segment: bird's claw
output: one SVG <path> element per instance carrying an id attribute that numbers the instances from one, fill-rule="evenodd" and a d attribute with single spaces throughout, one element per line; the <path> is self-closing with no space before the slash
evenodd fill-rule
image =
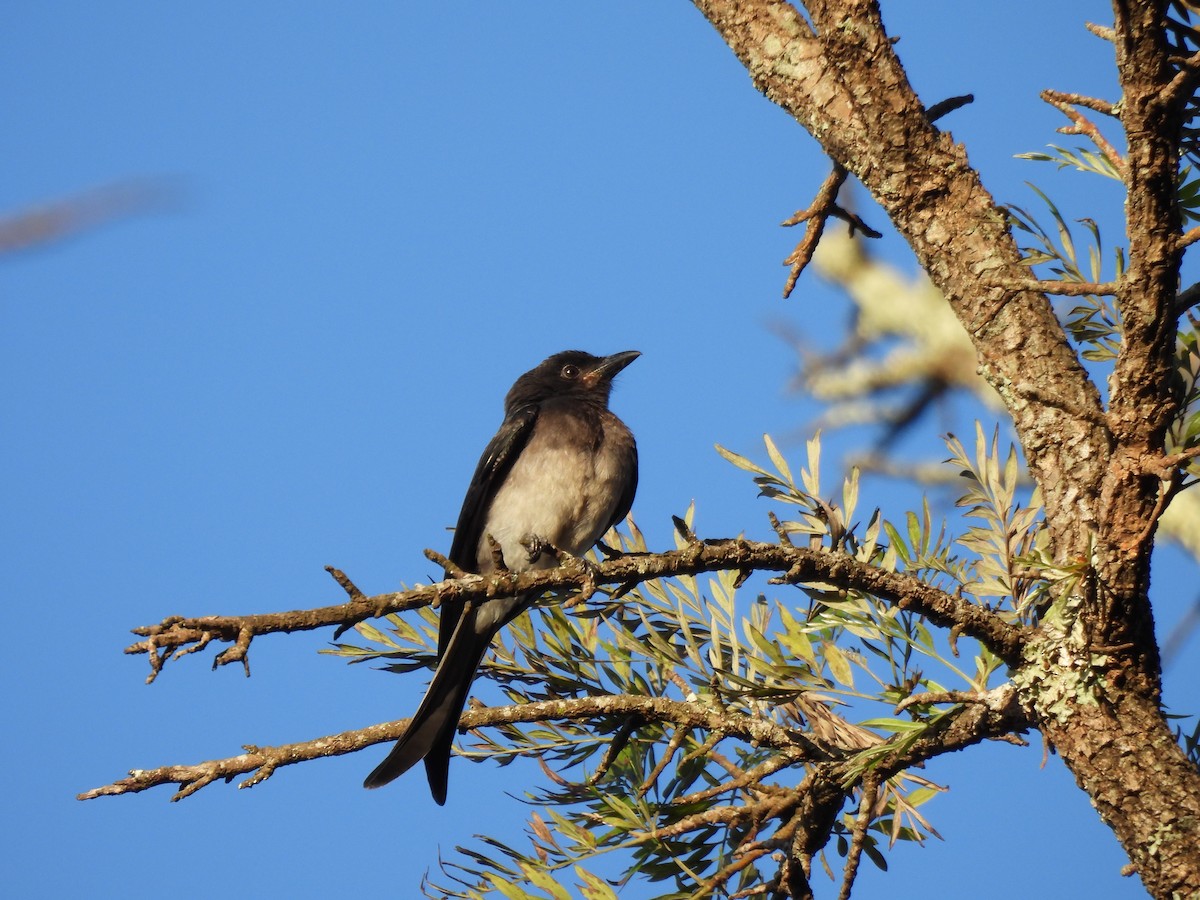
<path id="1" fill-rule="evenodd" d="M 533 533 L 522 536 L 519 542 L 526 552 L 529 564 L 534 564 L 545 553 L 552 553 L 557 556 L 561 551 L 539 536 Z"/>

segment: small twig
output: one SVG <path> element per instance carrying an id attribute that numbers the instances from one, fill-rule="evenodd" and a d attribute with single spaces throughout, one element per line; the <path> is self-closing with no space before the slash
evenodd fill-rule
<path id="1" fill-rule="evenodd" d="M 0 254 L 9 254 L 39 248 L 116 219 L 168 207 L 176 201 L 176 188 L 164 179 L 145 179 L 115 183 L 81 192 L 73 196 L 54 201 L 13 214 L 0 216 Z"/>
<path id="2" fill-rule="evenodd" d="M 926 116 L 930 122 L 935 122 L 946 115 L 964 106 L 974 102 L 974 94 L 967 94 L 944 99 L 926 108 Z"/>
<path id="3" fill-rule="evenodd" d="M 727 825 L 747 821 L 763 822 L 787 814 L 800 803 L 800 798 L 790 792 L 784 796 L 770 798 L 738 806 L 711 807 L 703 812 L 684 817 L 667 826 L 634 833 L 633 837 L 638 839 L 659 840 L 674 838 L 708 825 Z"/>
<path id="4" fill-rule="evenodd" d="M 1151 471 L 1165 478 L 1173 474 L 1174 469 L 1200 456 L 1200 445 L 1182 452 L 1167 456 L 1163 456 L 1144 465 L 1145 471 Z"/>
<path id="5" fill-rule="evenodd" d="M 844 878 L 837 900 L 849 900 L 861 857 L 863 847 L 867 838 L 867 831 L 873 816 L 873 812 L 879 791 L 879 780 L 875 773 L 868 773 L 863 778 L 859 812 L 853 828 L 850 847 L 844 871 Z"/>
<path id="6" fill-rule="evenodd" d="M 794 546 L 789 534 L 773 511 L 768 511 L 768 518 L 773 528 L 780 539 L 780 543 L 786 546 Z"/>
<path id="7" fill-rule="evenodd" d="M 896 706 L 894 711 L 896 715 L 914 705 L 929 705 L 953 703 L 959 704 L 968 703 L 988 703 L 992 700 L 985 694 L 966 691 L 943 691 L 938 692 L 915 693 L 901 700 Z"/>
<path id="8" fill-rule="evenodd" d="M 177 650 L 172 658 L 177 659 L 187 655 L 201 651 L 213 640 L 214 636 L 211 632 L 206 632 L 200 640 L 195 645 Z"/>
<path id="9" fill-rule="evenodd" d="M 448 578 L 462 578 L 469 574 L 442 554 L 430 548 L 426 548 L 423 552 L 424 556 L 444 570 Z"/>
<path id="10" fill-rule="evenodd" d="M 1113 28 L 1089 22 L 1085 24 L 1085 28 L 1094 35 L 1111 43 L 1116 41 L 1116 32 Z"/>
<path id="11" fill-rule="evenodd" d="M 1029 742 L 1015 734 L 1004 734 L 991 737 L 990 739 L 999 742 L 1006 742 L 1019 747 L 1029 747 Z"/>
<path id="12" fill-rule="evenodd" d="M 709 897 L 717 895 L 717 889 L 724 885 L 736 874 L 753 864 L 761 857 L 772 851 L 764 848 L 759 848 L 739 854 L 731 863 L 706 880 L 702 888 L 694 896 L 702 896 Z"/>
<path id="13" fill-rule="evenodd" d="M 1162 97 L 1169 102 L 1175 102 L 1185 100 L 1190 96 L 1200 78 L 1200 50 L 1187 57 L 1174 59 L 1175 64 L 1179 67 L 1179 71 L 1175 74 L 1162 93 Z"/>
<path id="14" fill-rule="evenodd" d="M 352 601 L 362 600 L 365 596 L 349 578 L 343 571 L 333 566 L 327 565 L 325 569 L 343 589 Z"/>
<path id="15" fill-rule="evenodd" d="M 1168 476 L 1160 476 L 1160 486 L 1156 499 L 1155 506 L 1147 520 L 1146 524 L 1134 541 L 1133 546 L 1142 546 L 1150 539 L 1158 525 L 1159 521 L 1175 492 L 1174 488 L 1180 483 Z"/>
<path id="16" fill-rule="evenodd" d="M 798 788 L 802 798 L 797 814 L 794 818 L 794 836 L 787 855 L 789 864 L 785 879 L 791 898 L 812 898 L 813 894 L 809 879 L 812 875 L 812 858 L 826 846 L 847 794 L 838 786 L 837 778 L 824 771 L 823 767 L 815 767 Z"/>
<path id="17" fill-rule="evenodd" d="M 682 517 L 671 515 L 672 521 L 677 532 L 684 541 L 689 545 L 695 545 L 700 543 L 695 533 Z"/>
<path id="18" fill-rule="evenodd" d="M 485 539 L 488 546 L 494 570 L 497 571 L 508 571 L 508 567 L 505 561 L 503 549 L 499 542 L 489 533 L 485 535 Z"/>
<path id="19" fill-rule="evenodd" d="M 594 786 L 603 778 L 624 749 L 635 732 L 644 722 L 640 717 L 631 716 L 626 719 L 613 737 L 605 754 L 597 768 L 587 780 L 586 784 Z"/>
<path id="20" fill-rule="evenodd" d="M 1174 304 L 1174 312 L 1176 317 L 1181 316 L 1200 302 L 1200 282 L 1197 282 L 1182 291 L 1176 296 Z"/>
<path id="21" fill-rule="evenodd" d="M 745 771 L 730 780 L 676 799 L 671 803 L 681 807 L 710 801 L 724 794 L 743 790 L 748 791 L 762 791 L 773 792 L 774 785 L 763 785 L 762 780 L 801 760 L 788 753 L 782 752 L 751 769 Z"/>
<path id="22" fill-rule="evenodd" d="M 671 737 L 662 753 L 658 762 L 644 780 L 637 790 L 638 798 L 644 797 L 655 784 L 660 776 L 666 769 L 688 735 L 690 731 L 676 726 Z"/>
<path id="23" fill-rule="evenodd" d="M 568 609 L 587 602 L 597 592 L 597 565 L 585 557 L 575 556 L 564 551 L 556 549 L 556 556 L 560 566 L 566 569 L 575 569 L 582 573 L 583 577 L 578 587 L 578 593 L 565 604 Z"/>
<path id="24" fill-rule="evenodd" d="M 1111 117 L 1118 117 L 1117 105 L 1111 102 L 1081 94 L 1047 89 L 1043 93 L 1043 97 L 1049 96 L 1060 102 L 1076 106 L 1081 106 Z"/>
<path id="25" fill-rule="evenodd" d="M 1200 239 L 1200 226 L 1196 226 L 1179 236 L 1177 244 L 1180 249 L 1185 249 Z"/>
<path id="26" fill-rule="evenodd" d="M 798 211 L 780 224 L 784 227 L 790 227 L 807 222 L 811 219 L 826 215 L 826 210 L 835 203 L 837 194 L 848 176 L 848 171 L 843 167 L 835 163 L 819 189 L 815 198 L 808 208 Z"/>
<path id="27" fill-rule="evenodd" d="M 243 626 L 239 631 L 236 639 L 232 646 L 228 647 L 214 658 L 212 665 L 213 670 L 230 663 L 240 661 L 243 665 L 245 676 L 250 677 L 250 672 L 248 656 L 248 651 L 254 635 L 253 630 L 248 626 Z"/>
<path id="28" fill-rule="evenodd" d="M 623 597 L 629 593 L 637 586 L 637 582 L 630 581 L 622 583 L 614 590 L 609 595 L 609 600 L 614 601 Z"/>
<path id="29" fill-rule="evenodd" d="M 948 636 L 948 645 L 951 652 L 955 659 L 959 657 L 957 642 L 963 630 L 956 624 L 950 628 Z"/>
<path id="30" fill-rule="evenodd" d="M 1115 282 L 1081 282 L 1050 280 L 1031 279 L 999 279 L 985 283 L 985 287 L 995 287 L 1015 291 L 1034 291 L 1047 294 L 1066 296 L 1110 296 L 1118 294 L 1119 285 Z"/>
<path id="31" fill-rule="evenodd" d="M 712 756 L 714 760 L 729 772 L 728 760 L 720 754 L 712 754 L 713 749 L 723 740 L 725 735 L 713 732 L 707 735 L 705 739 L 697 748 L 685 755 L 683 762 L 688 762 L 696 758 Z"/>
<path id="32" fill-rule="evenodd" d="M 1062 112 L 1073 124 L 1069 126 L 1063 126 L 1057 129 L 1059 133 L 1087 136 L 1123 179 L 1127 173 L 1127 165 L 1125 160 L 1103 135 L 1095 124 L 1076 109 L 1068 98 L 1073 95 L 1066 95 L 1050 90 L 1043 90 L 1040 95 L 1042 99 Z"/>
<path id="33" fill-rule="evenodd" d="M 612 547 L 602 541 L 598 541 L 595 546 L 600 552 L 606 560 L 618 559 L 623 557 L 629 555 L 626 551 Z"/>
<path id="34" fill-rule="evenodd" d="M 792 267 L 783 292 L 784 298 L 790 297 L 800 275 L 810 262 L 830 216 L 849 223 L 851 236 L 858 231 L 871 238 L 880 238 L 882 234 L 869 226 L 858 216 L 839 206 L 836 201 L 837 195 L 848 176 L 848 171 L 838 163 L 834 163 L 832 168 L 809 207 L 796 213 L 781 224 L 786 227 L 806 223 L 804 234 L 790 255 L 784 260 L 784 264 Z"/>

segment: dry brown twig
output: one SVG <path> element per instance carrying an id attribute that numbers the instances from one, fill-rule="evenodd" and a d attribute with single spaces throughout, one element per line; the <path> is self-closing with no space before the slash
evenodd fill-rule
<path id="1" fill-rule="evenodd" d="M 159 208 L 165 208 L 174 198 L 177 190 L 162 180 L 136 179 L 101 186 L 15 213 L 0 217 L 0 254 L 21 252 L 41 248 L 56 241 L 60 241 L 109 221 Z"/>
<path id="2" fill-rule="evenodd" d="M 837 204 L 837 196 L 848 175 L 847 170 L 835 162 L 809 207 L 798 211 L 780 225 L 787 227 L 806 223 L 804 234 L 792 253 L 784 260 L 784 264 L 792 267 L 783 291 L 784 299 L 790 296 L 801 274 L 810 262 L 830 217 L 837 218 L 849 223 L 851 236 L 857 231 L 871 238 L 881 238 L 881 233 L 867 225 L 860 217 Z"/>
<path id="3" fill-rule="evenodd" d="M 805 734 L 765 720 L 693 703 L 658 697 L 615 695 L 538 702 L 506 707 L 473 707 L 462 713 L 459 730 L 560 719 L 589 719 L 604 716 L 632 716 L 648 722 L 671 722 L 682 728 L 699 728 L 786 751 L 800 759 L 821 759 L 824 751 Z M 230 781 L 242 775 L 250 775 L 238 787 L 249 788 L 267 779 L 277 768 L 320 758 L 340 756 L 377 744 L 397 740 L 405 731 L 410 720 L 403 719 L 306 741 L 273 747 L 245 746 L 246 754 L 184 766 L 167 766 L 146 770 L 130 770 L 129 777 L 77 795 L 82 800 L 140 792 L 164 784 L 181 785 L 172 800 L 181 800 L 216 780 Z"/>
<path id="4" fill-rule="evenodd" d="M 242 616 L 167 617 L 160 624 L 134 628 L 133 633 L 145 638 L 125 648 L 126 654 L 148 654 L 152 670 L 146 682 L 153 682 L 167 662 L 196 652 L 215 640 L 232 644 L 213 659 L 213 668 L 240 661 L 249 673 L 248 651 L 254 638 L 271 633 L 289 633 L 335 626 L 334 639 L 353 626 L 368 619 L 439 604 L 447 600 L 477 600 L 523 593 L 540 593 L 554 589 L 590 590 L 601 584 L 630 585 L 653 579 L 725 570 L 773 571 L 783 573 L 772 581 L 780 584 L 835 583 L 870 593 L 927 616 L 934 624 L 961 626 L 962 633 L 978 638 L 1004 659 L 1017 659 L 1026 631 L 965 600 L 946 593 L 908 574 L 882 571 L 843 553 L 734 539 L 701 541 L 681 522 L 688 544 L 684 548 L 659 554 L 627 555 L 597 563 L 571 564 L 534 572 L 498 572 L 487 576 L 467 575 L 398 592 L 366 596 L 341 572 L 330 570 L 351 599 L 347 603 L 316 608 Z"/>
<path id="5" fill-rule="evenodd" d="M 867 837 L 867 830 L 874 817 L 874 810 L 879 794 L 880 779 L 873 773 L 868 773 L 862 783 L 859 812 L 852 830 L 850 847 L 845 865 L 842 885 L 837 900 L 849 900 L 863 850 Z"/>
<path id="6" fill-rule="evenodd" d="M 1083 105 L 1108 115 L 1114 115 L 1115 108 L 1112 104 L 1093 98 L 1086 98 L 1081 95 L 1065 93 L 1048 89 L 1041 92 L 1041 98 L 1064 114 L 1073 124 L 1057 128 L 1058 133 L 1084 136 L 1090 139 L 1099 151 L 1124 181 L 1127 174 L 1127 165 L 1125 159 L 1111 144 L 1094 123 L 1075 108 L 1076 105 Z"/>
<path id="7" fill-rule="evenodd" d="M 990 286 L 1016 291 L 1034 291 L 1046 294 L 1062 296 L 1113 296 L 1119 291 L 1119 284 L 1115 282 L 1081 282 L 1031 279 L 999 279 L 989 282 Z"/>

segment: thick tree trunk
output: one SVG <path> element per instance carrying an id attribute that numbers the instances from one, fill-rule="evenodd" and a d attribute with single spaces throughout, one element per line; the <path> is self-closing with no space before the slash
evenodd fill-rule
<path id="1" fill-rule="evenodd" d="M 1039 714 L 1040 729 L 1066 763 L 1100 815 L 1117 836 L 1149 893 L 1158 898 L 1200 897 L 1200 777 L 1179 746 L 1155 701 L 1104 682 L 1118 673 L 1093 664 L 1090 668 L 1068 672 L 1059 671 L 1040 683 L 1036 695 L 1028 698 Z M 1073 697 L 1068 694 L 1082 687 L 1081 674 L 1099 673 L 1102 683 Z"/>
<path id="2" fill-rule="evenodd" d="M 908 82 L 873 0 L 807 0 L 805 18 L 793 5 L 775 0 L 693 0 L 746 67 L 757 88 L 812 133 L 835 163 L 857 176 L 889 215 L 974 341 L 983 374 L 1004 400 L 1043 496 L 1054 556 L 1064 565 L 1092 564 L 1073 596 L 1061 598 L 1013 672 L 1024 705 L 1121 842 L 1148 890 L 1157 897 L 1200 896 L 1200 774 L 1176 742 L 1159 706 L 1159 663 L 1148 596 L 1150 548 L 1164 483 L 1161 440 L 1177 406 L 1168 387 L 1178 319 L 1172 309 L 1181 253 L 1174 196 L 1182 94 L 1162 36 L 1166 4 L 1115 2 L 1115 42 L 1124 95 L 1122 119 L 1129 141 L 1126 181 L 1130 265 L 1117 294 L 1126 331 L 1106 410 L 1044 295 L 1038 291 L 1002 216 L 960 147 L 934 125 Z"/>

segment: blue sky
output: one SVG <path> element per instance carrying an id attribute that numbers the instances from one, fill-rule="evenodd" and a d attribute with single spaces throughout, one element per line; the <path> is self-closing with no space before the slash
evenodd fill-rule
<path id="1" fill-rule="evenodd" d="M 252 895 L 316 896 L 363 890 L 411 897 L 420 874 L 480 830 L 514 836 L 523 810 L 509 798 L 535 770 L 454 763 L 449 805 L 435 808 L 419 775 L 370 794 L 358 786 L 384 750 L 286 769 L 250 792 L 214 784 L 180 805 L 165 790 L 80 804 L 73 795 L 140 768 L 234 755 L 241 745 L 293 742 L 410 714 L 422 685 L 316 654 L 330 634 L 256 640 L 250 680 L 232 667 L 209 672 L 210 652 L 172 666 L 149 688 L 145 658 L 122 656 L 130 628 L 174 614 L 247 613 L 323 605 L 342 598 L 321 567 L 334 563 L 371 594 L 435 575 L 421 549 L 442 548 L 478 454 L 500 420 L 502 396 L 514 377 L 557 349 L 642 350 L 618 386 L 613 405 L 638 434 L 643 474 L 634 512 L 653 547 L 669 545 L 670 518 L 695 498 L 702 536 L 770 533 L 751 484 L 712 452 L 713 442 L 759 456 L 761 433 L 793 434 L 817 409 L 784 389 L 794 358 L 771 324 L 784 320 L 818 346 L 834 341 L 847 309 L 839 293 L 807 274 L 791 300 L 778 299 L 795 235 L 777 224 L 809 200 L 827 169 L 813 141 L 755 91 L 741 66 L 689 3 L 355 5 L 347 12 L 313 4 L 48 3 L 6 9 L 0 57 L 1 210 L 12 212 L 121 179 L 153 178 L 166 193 L 157 208 L 4 260 L 0 273 L 0 423 L 6 483 L 0 511 L 0 588 L 10 628 L 2 663 L 9 688 L 7 737 L 0 752 L 10 779 L 3 879 L 15 897 L 124 896 L 156 884 L 181 899 L 230 888 Z M 1103 2 L 972 4 L 909 1 L 884 4 L 914 84 L 927 102 L 973 91 L 977 102 L 945 120 L 998 199 L 1034 206 L 1027 179 L 1050 191 L 1069 216 L 1093 215 L 1119 240 L 1120 193 L 1099 180 L 1012 158 L 1056 141 L 1060 115 L 1036 99 L 1043 86 L 1116 97 L 1109 46 L 1085 33 L 1082 22 L 1111 19 Z M 895 853 L 889 876 L 863 871 L 861 890 L 928 895 L 934 866 L 941 895 L 1143 897 L 1139 883 L 1117 876 L 1125 857 L 1057 759 L 1040 769 L 1040 750 L 995 746 L 938 761 L 928 773 L 954 790 L 925 809 L 946 841 Z M 1195 567 L 1169 548 L 1155 562 L 1161 632 L 1179 617 L 1195 579 Z M 1167 700 L 1185 704 L 1198 667 L 1186 660 L 1168 674 Z M 916 269 L 906 246 L 888 235 L 877 249 L 900 268 Z M 915 455 L 943 455 L 934 427 L 908 446 Z M 873 501 L 902 511 L 881 484 Z M 652 896 L 633 884 L 621 896 Z"/>

